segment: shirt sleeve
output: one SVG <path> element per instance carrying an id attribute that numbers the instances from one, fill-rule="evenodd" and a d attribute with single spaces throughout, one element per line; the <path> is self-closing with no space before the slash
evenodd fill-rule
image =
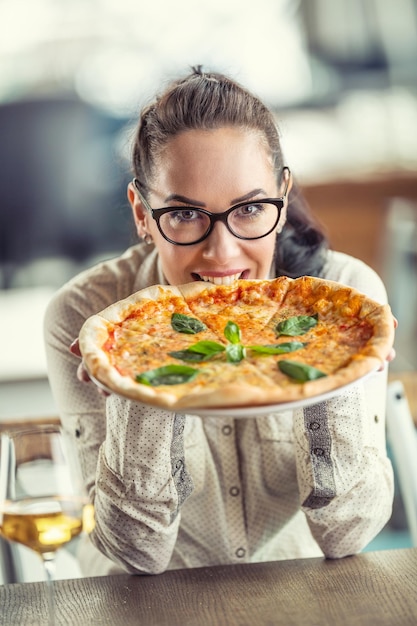
<path id="1" fill-rule="evenodd" d="M 49 305 L 45 318 L 45 341 L 50 385 L 63 426 L 76 440 L 84 480 L 96 512 L 96 527 L 91 536 L 92 543 L 107 557 L 129 571 L 137 573 L 154 573 L 165 570 L 175 544 L 180 516 L 180 507 L 192 489 L 192 483 L 185 469 L 183 445 L 183 417 L 147 407 L 113 395 L 106 399 L 99 394 L 94 384 L 78 382 L 76 372 L 81 360 L 70 353 L 69 346 L 77 336 L 83 322 L 92 312 L 92 305 L 99 311 L 109 297 L 102 287 L 97 293 L 85 288 L 78 289 L 72 285 L 58 292 Z"/>
<path id="2" fill-rule="evenodd" d="M 105 410 L 105 398 L 98 393 L 95 385 L 80 382 L 77 378 L 77 369 L 81 360 L 70 352 L 70 344 L 77 338 L 83 322 L 89 314 L 84 299 L 78 296 L 73 290 L 65 288 L 58 292 L 50 302 L 45 315 L 44 326 L 45 348 L 47 361 L 49 382 L 54 399 L 63 427 L 75 438 L 85 484 L 91 500 L 95 498 L 95 475 L 99 449 L 106 433 Z"/>
<path id="3" fill-rule="evenodd" d="M 313 535 L 326 556 L 336 558 L 356 553 L 365 547 L 376 535 L 390 518 L 392 511 L 394 484 L 392 467 L 386 452 L 385 421 L 387 369 L 369 377 L 330 401 L 296 411 L 294 424 L 296 443 L 296 461 L 302 508 L 305 513 Z M 383 305 L 388 301 L 384 284 L 374 270 L 361 261 L 339 252 L 329 251 L 324 277 L 354 287 Z"/>
<path id="4" fill-rule="evenodd" d="M 331 400 L 295 412 L 296 461 L 301 503 L 313 535 L 325 555 L 330 558 L 338 558 L 359 552 L 370 542 L 383 527 L 391 516 L 394 490 L 392 465 L 386 455 L 385 438 L 385 410 L 386 372 L 378 372 L 372 376 L 368 382 L 356 384 L 343 394 Z"/>
<path id="5" fill-rule="evenodd" d="M 95 505 L 96 513 L 96 527 L 92 535 L 93 542 L 104 553 L 133 573 L 160 573 L 168 567 L 175 546 L 180 519 L 180 507 L 192 490 L 192 481 L 185 467 L 183 437 L 185 416 L 163 411 L 114 396 L 107 400 L 107 437 L 100 450 L 97 472 Z"/>

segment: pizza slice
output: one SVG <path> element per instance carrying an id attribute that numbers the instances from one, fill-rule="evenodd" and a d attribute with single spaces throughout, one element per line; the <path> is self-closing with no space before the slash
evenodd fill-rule
<path id="1" fill-rule="evenodd" d="M 175 287 L 159 286 L 149 288 L 110 306 L 99 314 L 90 318 L 89 333 L 82 333 L 84 353 L 88 355 L 86 361 L 88 372 L 104 384 L 109 383 L 109 372 L 112 368 L 115 374 L 133 380 L 144 372 L 169 365 L 176 364 L 181 360 L 174 354 L 187 351 L 190 346 L 199 342 L 204 345 L 204 353 L 191 352 L 190 361 L 199 360 L 214 344 L 220 352 L 222 346 L 217 337 L 192 312 L 188 307 L 180 292 Z M 173 373 L 179 368 L 171 368 Z M 109 387 L 115 390 L 110 382 Z"/>
<path id="2" fill-rule="evenodd" d="M 248 351 L 248 357 L 250 361 L 257 364 L 260 370 L 278 385 L 283 384 L 283 374 L 304 383 L 326 377 L 337 377 L 341 381 L 358 378 L 369 371 L 372 358 L 376 369 L 381 360 L 381 345 L 392 333 L 390 314 L 387 316 L 388 307 L 383 307 L 352 288 L 330 281 L 319 280 L 311 277 L 303 277 L 290 283 L 280 305 L 264 330 L 263 339 L 271 342 L 265 346 L 251 346 Z M 325 387 L 329 381 L 321 381 L 320 386 Z"/>
<path id="3" fill-rule="evenodd" d="M 188 284 L 180 287 L 183 296 L 192 312 L 220 337 L 223 337 L 225 327 L 228 321 L 232 321 L 238 325 L 244 342 L 249 343 L 255 341 L 262 333 L 285 295 L 287 287 L 287 279 L 283 279 L 276 283 L 266 280 L 240 280 L 230 285 L 220 285 L 215 290 L 211 284 L 199 282 Z"/>

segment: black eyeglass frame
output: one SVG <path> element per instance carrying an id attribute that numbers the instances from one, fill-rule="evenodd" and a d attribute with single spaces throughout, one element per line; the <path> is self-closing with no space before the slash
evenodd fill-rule
<path id="1" fill-rule="evenodd" d="M 140 182 L 136 177 L 132 181 L 139 198 L 146 209 L 151 215 L 156 222 L 159 231 L 166 241 L 175 245 L 183 246 L 194 245 L 199 243 L 208 237 L 214 228 L 214 224 L 218 221 L 224 224 L 230 233 L 239 239 L 244 240 L 255 240 L 263 238 L 267 236 L 276 228 L 281 216 L 281 212 L 286 200 L 291 177 L 291 173 L 289 168 L 285 166 L 283 169 L 283 173 L 287 172 L 286 183 L 283 195 L 278 198 L 263 198 L 256 201 L 242 202 L 234 205 L 227 210 L 221 213 L 213 213 L 199 207 L 185 206 L 174 206 L 157 209 L 153 209 L 140 190 Z M 246 237 L 236 234 L 229 225 L 227 220 L 230 213 L 236 209 L 249 204 L 266 203 L 275 205 L 278 209 L 277 218 L 273 226 L 265 234 L 255 237 Z M 205 233 L 198 240 L 190 242 L 178 242 L 171 239 L 165 234 L 160 225 L 160 217 L 170 211 L 192 210 L 207 215 L 210 221 L 209 225 Z"/>

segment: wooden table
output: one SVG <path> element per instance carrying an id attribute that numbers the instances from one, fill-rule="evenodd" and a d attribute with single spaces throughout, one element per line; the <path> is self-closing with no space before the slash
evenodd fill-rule
<path id="1" fill-rule="evenodd" d="M 417 548 L 372 552 L 339 560 L 312 559 L 223 566 L 171 571 L 157 576 L 137 576 L 123 575 L 58 581 L 54 584 L 58 606 L 58 623 L 94 626 L 104 624 L 115 626 L 139 625 L 144 626 L 358 626 L 417 626 Z M 19 583 L 0 587 L 0 623 L 8 626 L 46 623 L 46 606 L 45 583 Z"/>

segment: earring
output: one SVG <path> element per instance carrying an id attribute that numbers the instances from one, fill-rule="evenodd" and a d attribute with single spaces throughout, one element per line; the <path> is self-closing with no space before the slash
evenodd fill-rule
<path id="1" fill-rule="evenodd" d="M 153 243 L 153 239 L 151 235 L 148 233 L 146 233 L 146 234 L 143 238 L 145 242 L 147 245 L 151 245 Z"/>

